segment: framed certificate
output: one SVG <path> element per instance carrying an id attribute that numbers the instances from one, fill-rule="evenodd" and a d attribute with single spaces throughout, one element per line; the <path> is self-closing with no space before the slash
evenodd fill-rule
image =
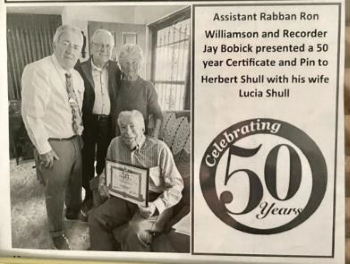
<path id="1" fill-rule="evenodd" d="M 149 169 L 140 167 L 117 162 L 106 160 L 106 184 L 109 190 L 110 194 L 138 205 L 148 206 L 148 191 Z"/>

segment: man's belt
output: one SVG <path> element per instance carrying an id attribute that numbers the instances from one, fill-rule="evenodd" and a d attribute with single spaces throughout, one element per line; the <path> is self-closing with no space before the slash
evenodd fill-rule
<path id="1" fill-rule="evenodd" d="M 66 138 L 49 138 L 49 140 L 56 141 L 68 141 L 74 139 L 76 136 L 77 138 L 77 135 L 73 135 L 73 136 Z"/>
<path id="2" fill-rule="evenodd" d="M 91 115 L 99 121 L 104 121 L 109 119 L 110 115 L 97 114 L 93 114 Z"/>

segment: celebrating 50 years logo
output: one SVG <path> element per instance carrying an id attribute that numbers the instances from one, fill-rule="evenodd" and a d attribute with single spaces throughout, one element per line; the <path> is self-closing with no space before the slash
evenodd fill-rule
<path id="1" fill-rule="evenodd" d="M 291 124 L 278 120 L 261 118 L 244 121 L 233 125 L 222 132 L 211 142 L 202 159 L 200 170 L 200 183 L 203 195 L 211 211 L 222 221 L 233 228 L 250 234 L 274 234 L 291 230 L 304 222 L 312 216 L 323 200 L 327 185 L 327 167 L 322 153 L 313 140 L 304 132 Z"/>

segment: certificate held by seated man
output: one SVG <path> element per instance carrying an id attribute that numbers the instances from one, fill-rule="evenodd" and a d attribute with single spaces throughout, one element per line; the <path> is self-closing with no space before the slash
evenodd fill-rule
<path id="1" fill-rule="evenodd" d="M 106 185 L 108 189 L 110 195 L 117 197 L 138 205 L 146 207 L 148 206 L 148 189 L 149 173 L 151 169 L 158 172 L 158 178 L 159 176 L 159 168 L 155 167 L 150 169 L 138 166 L 134 166 L 129 164 L 111 161 L 107 159 L 105 173 L 106 177 Z"/>
<path id="2" fill-rule="evenodd" d="M 107 151 L 107 161 L 104 173 L 100 175 L 99 189 L 100 195 L 110 197 L 106 202 L 91 211 L 89 219 L 91 250 L 116 250 L 116 242 L 120 243 L 120 249 L 126 251 L 150 251 L 153 235 L 162 232 L 166 223 L 170 220 L 172 213 L 172 207 L 178 203 L 182 197 L 183 180 L 175 165 L 172 153 L 164 142 L 144 135 L 145 128 L 142 114 L 136 110 L 121 112 L 118 118 L 118 124 L 122 136 L 113 139 Z M 112 235 L 117 228 L 119 231 L 115 241 Z"/>

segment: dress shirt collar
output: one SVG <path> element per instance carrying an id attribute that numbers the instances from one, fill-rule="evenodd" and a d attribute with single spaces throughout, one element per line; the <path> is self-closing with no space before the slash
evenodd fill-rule
<path id="1" fill-rule="evenodd" d="M 55 55 L 56 54 L 52 54 L 51 58 L 54 65 L 57 71 L 60 76 L 65 76 L 66 73 L 70 75 L 72 74 L 72 71 L 73 69 L 69 71 L 65 70 L 59 63 Z"/>
<path id="2" fill-rule="evenodd" d="M 101 72 L 105 69 L 106 69 L 108 65 L 108 60 L 106 64 L 105 62 L 105 65 L 101 68 L 97 66 L 93 63 L 93 59 L 91 56 L 91 60 L 92 70 L 95 70 Z"/>

